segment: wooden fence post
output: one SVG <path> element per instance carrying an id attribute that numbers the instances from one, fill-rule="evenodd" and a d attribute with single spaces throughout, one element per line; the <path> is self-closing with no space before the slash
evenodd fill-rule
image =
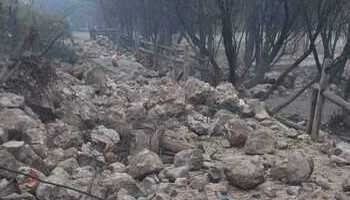
<path id="1" fill-rule="evenodd" d="M 312 87 L 312 92 L 310 108 L 309 117 L 307 123 L 306 130 L 306 132 L 309 136 L 311 134 L 313 122 L 315 114 L 316 104 L 317 102 L 318 88 L 314 87 Z"/>
<path id="2" fill-rule="evenodd" d="M 311 137 L 313 141 L 318 141 L 319 137 L 319 130 L 322 117 L 322 112 L 325 100 L 325 99 L 322 93 L 327 89 L 329 82 L 330 76 L 328 72 L 329 67 L 330 68 L 332 64 L 332 60 L 330 59 L 325 59 L 322 70 L 321 77 L 318 87 L 317 99 L 315 107 L 314 116 L 312 124 Z"/>

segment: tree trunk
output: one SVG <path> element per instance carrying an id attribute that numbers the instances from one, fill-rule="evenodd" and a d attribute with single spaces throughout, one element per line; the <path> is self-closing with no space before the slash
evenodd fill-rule
<path id="1" fill-rule="evenodd" d="M 222 33 L 226 55 L 229 66 L 229 81 L 234 85 L 236 85 L 236 79 L 237 59 L 237 48 L 236 43 L 233 38 L 234 38 L 232 23 L 232 19 L 231 15 L 232 15 L 230 6 L 232 5 L 228 3 L 228 1 L 225 2 L 221 0 L 218 0 L 218 5 L 221 13 Z"/>

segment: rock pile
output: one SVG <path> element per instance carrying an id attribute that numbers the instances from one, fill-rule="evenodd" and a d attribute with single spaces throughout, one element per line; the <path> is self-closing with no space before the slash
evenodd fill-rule
<path id="1" fill-rule="evenodd" d="M 345 160 L 337 172 L 330 165 L 328 156 L 320 153 L 315 145 L 307 145 L 308 137 L 288 138 L 287 134 L 290 130 L 269 116 L 264 109 L 263 103 L 257 100 L 240 99 L 231 84 L 223 83 L 215 88 L 204 82 L 194 78 L 178 83 L 166 77 L 161 77 L 155 72 L 136 62 L 132 55 L 122 56 L 118 52 L 89 41 L 83 44 L 79 51 L 82 61 L 72 66 L 61 62 L 56 71 L 58 79 L 50 87 L 46 101 L 49 108 L 55 115 L 55 119 L 43 120 L 25 101 L 25 95 L 4 92 L 0 94 L 0 166 L 32 175 L 28 177 L 0 169 L 0 199 L 37 199 L 41 200 L 64 199 L 81 199 L 83 194 L 65 188 L 40 182 L 34 177 L 81 190 L 105 199 L 165 199 L 186 200 L 196 199 L 211 200 L 234 199 L 317 199 L 326 194 L 332 198 L 336 196 L 345 196 L 349 189 L 349 172 L 341 167 L 349 161 L 345 150 L 334 150 L 330 157 Z"/>

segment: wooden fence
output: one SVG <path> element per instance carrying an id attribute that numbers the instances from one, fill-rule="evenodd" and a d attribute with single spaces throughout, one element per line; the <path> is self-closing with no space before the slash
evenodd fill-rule
<path id="1" fill-rule="evenodd" d="M 331 92 L 328 88 L 330 81 L 330 70 L 333 64 L 331 59 L 325 59 L 324 63 L 323 63 L 320 81 L 318 84 L 314 85 L 311 98 L 311 103 L 309 116 L 307 125 L 306 129 L 306 133 L 311 135 L 312 140 L 317 141 L 319 140 L 319 132 L 321 120 L 322 113 L 325 101 L 328 100 L 333 103 L 339 106 L 350 113 L 350 103 L 345 100 L 341 97 Z"/>

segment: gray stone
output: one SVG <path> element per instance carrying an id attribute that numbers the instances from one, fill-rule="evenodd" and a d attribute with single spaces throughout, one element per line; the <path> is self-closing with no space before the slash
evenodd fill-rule
<path id="1" fill-rule="evenodd" d="M 350 192 L 350 176 L 348 177 L 344 180 L 342 184 L 342 188 L 344 192 Z"/>
<path id="2" fill-rule="evenodd" d="M 114 71 L 118 72 L 112 77 L 116 80 L 121 81 L 135 80 L 136 79 L 139 77 L 153 77 L 160 76 L 155 72 L 147 69 L 139 63 L 128 59 L 122 58 L 115 62 L 116 66 L 117 66 Z"/>
<path id="3" fill-rule="evenodd" d="M 47 146 L 46 148 L 47 138 L 47 133 L 45 128 L 43 124 L 38 120 L 34 119 L 28 115 L 22 110 L 16 108 L 12 109 L 7 109 L 7 108 L 0 111 L 0 125 L 4 130 L 5 132 L 9 133 L 8 140 L 14 140 L 23 141 L 27 144 L 30 144 L 34 151 L 40 155 L 41 157 L 45 157 L 47 152 Z"/>
<path id="4" fill-rule="evenodd" d="M 4 132 L 4 129 L 0 127 L 0 144 L 4 143 L 8 141 L 8 134 L 5 130 Z"/>
<path id="5" fill-rule="evenodd" d="M 161 193 L 157 193 L 154 198 L 154 200 L 171 200 L 172 199 L 171 196 L 167 195 L 169 194 Z"/>
<path id="6" fill-rule="evenodd" d="M 227 131 L 227 135 L 226 137 L 232 147 L 242 147 L 244 146 L 249 135 L 251 131 L 251 130 L 244 120 L 236 119 L 231 119 L 225 124 L 225 128 Z"/>
<path id="7" fill-rule="evenodd" d="M 102 125 L 100 126 L 99 126 L 93 130 L 92 129 L 91 136 L 92 142 L 98 145 L 99 149 L 104 149 L 109 148 L 107 147 L 113 148 L 113 146 L 118 144 L 120 141 L 120 135 L 115 130 L 106 128 L 106 127 Z"/>
<path id="8" fill-rule="evenodd" d="M 106 161 L 104 155 L 100 152 L 95 149 L 91 144 L 92 143 L 85 143 L 87 144 L 83 144 L 81 148 L 81 151 L 79 151 L 77 156 L 77 160 L 80 166 L 84 166 L 88 165 L 93 166 L 102 166 L 106 164 Z"/>
<path id="9" fill-rule="evenodd" d="M 230 198 L 225 198 L 219 194 L 224 194 L 228 192 L 228 190 L 227 186 L 221 183 L 215 184 L 211 184 L 213 183 L 206 185 L 204 190 L 208 200 L 217 200 L 228 199 Z M 224 198 L 221 198 L 222 197 Z"/>
<path id="10" fill-rule="evenodd" d="M 349 198 L 348 195 L 345 194 L 340 192 L 337 192 L 334 197 L 335 199 L 336 200 L 347 200 Z"/>
<path id="11" fill-rule="evenodd" d="M 253 108 L 250 106 L 246 104 L 243 104 L 241 107 L 240 112 L 240 116 L 243 118 L 250 118 L 255 116 L 255 112 Z"/>
<path id="12" fill-rule="evenodd" d="M 299 151 L 296 152 L 293 152 L 288 155 L 286 160 L 281 161 L 275 164 L 276 165 L 272 168 L 270 173 L 272 178 L 285 181 L 289 184 L 293 185 L 297 185 L 302 183 L 308 180 L 313 172 L 314 164 L 312 159 L 308 157 L 303 153 Z"/>
<path id="13" fill-rule="evenodd" d="M 0 197 L 3 197 L 9 195 L 18 191 L 17 186 L 13 181 L 10 181 L 6 179 L 1 179 L 0 182 Z"/>
<path id="14" fill-rule="evenodd" d="M 272 130 L 266 129 L 260 129 L 251 134 L 250 134 L 247 141 L 246 140 L 245 149 L 245 153 L 249 155 L 260 155 L 272 153 L 274 152 L 275 139 L 272 135 Z"/>
<path id="15" fill-rule="evenodd" d="M 315 180 L 315 182 L 318 186 L 323 187 L 321 188 L 325 190 L 329 190 L 331 189 L 331 185 L 327 179 L 320 176 L 317 176 Z"/>
<path id="16" fill-rule="evenodd" d="M 176 154 L 174 158 L 174 164 L 176 167 L 185 166 L 189 167 L 190 170 L 199 170 L 202 168 L 203 164 L 203 155 L 200 149 L 190 149 L 188 150 L 184 150 Z"/>
<path id="17" fill-rule="evenodd" d="M 9 141 L 1 145 L 4 147 L 4 148 L 10 152 L 16 152 L 24 146 L 24 141 Z"/>
<path id="18" fill-rule="evenodd" d="M 17 170 L 20 166 L 24 165 L 23 164 L 16 160 L 14 156 L 7 151 L 3 149 L 0 149 L 0 166 L 10 169 Z M 16 175 L 12 173 L 8 172 L 4 170 L 0 170 L 0 178 L 6 178 L 10 179 L 15 177 Z"/>
<path id="19" fill-rule="evenodd" d="M 56 167 L 59 162 L 65 159 L 65 153 L 63 149 L 61 148 L 55 148 L 57 149 L 50 150 L 46 159 L 44 160 L 47 166 L 52 169 Z"/>
<path id="20" fill-rule="evenodd" d="M 148 175 L 153 173 L 157 173 L 161 170 L 163 169 L 163 164 L 161 160 L 157 154 L 146 149 L 133 156 L 129 161 L 129 165 L 127 166 L 127 170 L 130 175 L 135 178 L 140 179 L 141 179 Z"/>
<path id="21" fill-rule="evenodd" d="M 227 129 L 225 128 L 225 124 L 230 120 L 234 118 L 236 118 L 236 116 L 232 113 L 226 110 L 220 110 L 215 114 L 214 119 L 214 129 L 212 135 L 215 136 L 220 136 L 227 135 Z"/>
<path id="22" fill-rule="evenodd" d="M 209 168 L 208 175 L 209 180 L 213 183 L 218 183 L 222 180 L 224 176 L 223 169 L 222 167 L 218 167 L 214 165 Z"/>
<path id="23" fill-rule="evenodd" d="M 122 173 L 126 172 L 127 169 L 125 165 L 119 162 L 117 162 L 110 164 L 108 167 L 108 169 L 110 169 L 112 173 Z"/>
<path id="24" fill-rule="evenodd" d="M 299 186 L 288 186 L 286 191 L 288 195 L 294 196 L 298 196 L 299 195 L 301 191 L 301 187 Z"/>
<path id="25" fill-rule="evenodd" d="M 16 193 L 12 193 L 14 194 L 9 194 L 11 195 L 1 197 L 2 200 L 36 200 L 35 196 L 31 195 L 33 194 L 27 193 L 18 194 Z"/>
<path id="26" fill-rule="evenodd" d="M 214 125 L 209 117 L 207 117 L 197 112 L 192 112 L 191 114 L 187 116 L 187 124 L 190 129 L 190 130 L 199 135 L 211 135 L 212 131 L 213 133 Z"/>
<path id="27" fill-rule="evenodd" d="M 249 105 L 254 109 L 255 115 L 255 119 L 257 119 L 259 121 L 263 121 L 271 118 L 269 114 L 268 114 L 266 110 L 266 106 L 264 102 L 262 102 L 257 99 L 248 99 L 247 101 L 248 105 Z"/>
<path id="28" fill-rule="evenodd" d="M 43 183 L 39 183 L 39 184 L 36 190 L 36 197 L 41 200 L 53 200 L 51 199 L 59 200 L 72 199 L 76 199 L 78 198 L 80 194 L 75 192 L 68 191 L 67 189 L 56 186 Z M 51 173 L 53 174 L 43 180 L 47 181 L 72 187 L 71 182 L 68 177 L 69 177 L 68 173 L 63 170 L 64 169 L 57 168 Z"/>
<path id="29" fill-rule="evenodd" d="M 74 170 L 78 168 L 79 166 L 78 161 L 74 158 L 69 158 L 67 159 L 62 161 L 57 164 L 57 167 L 63 168 L 64 170 L 70 174 L 72 174 Z"/>
<path id="30" fill-rule="evenodd" d="M 164 169 L 164 173 L 165 177 L 169 179 L 172 183 L 173 182 L 178 178 L 185 178 L 189 176 L 189 166 L 183 166 L 179 167 L 168 167 Z"/>
<path id="31" fill-rule="evenodd" d="M 272 85 L 270 84 L 260 84 L 250 89 L 249 88 L 249 92 L 253 98 L 260 98 L 264 97 L 264 95 L 268 92 L 269 88 L 271 88 Z"/>
<path id="32" fill-rule="evenodd" d="M 218 108 L 228 110 L 232 112 L 236 112 L 239 111 L 240 107 L 239 101 L 238 92 L 233 86 L 231 83 L 222 83 L 216 87 L 217 93 L 216 91 L 215 101 Z"/>
<path id="33" fill-rule="evenodd" d="M 205 186 L 209 184 L 209 180 L 208 175 L 207 173 L 199 172 L 191 172 L 189 178 L 190 176 L 189 181 L 190 182 L 189 184 L 191 188 L 200 191 L 204 191 L 205 187 Z"/>
<path id="34" fill-rule="evenodd" d="M 21 147 L 21 148 L 14 152 L 12 152 L 16 159 L 27 165 L 43 172 L 46 173 L 49 171 L 49 167 L 48 167 L 43 159 L 32 149 L 30 145 L 26 144 L 25 145 Z"/>
<path id="35" fill-rule="evenodd" d="M 47 125 L 48 135 L 48 146 L 52 148 L 56 148 L 69 149 L 67 148 L 82 146 L 80 145 L 84 142 L 83 141 L 81 134 L 77 129 L 72 126 L 67 124 L 62 121 L 56 121 L 55 123 L 51 123 Z"/>
<path id="36" fill-rule="evenodd" d="M 136 182 L 129 174 L 125 173 L 114 173 L 110 174 L 106 174 L 101 177 L 101 180 L 99 184 L 105 189 L 103 190 L 110 193 L 108 194 L 113 194 L 113 193 L 117 194 L 118 191 L 123 188 L 129 192 L 131 194 L 137 194 L 141 192 L 141 191 Z"/>
<path id="37" fill-rule="evenodd" d="M 261 185 L 259 187 L 267 197 L 271 198 L 275 198 L 277 197 L 277 193 L 278 189 L 275 187 L 274 186 L 271 182 L 266 182 Z"/>
<path id="38" fill-rule="evenodd" d="M 191 78 L 189 79 L 188 79 L 185 86 L 186 96 L 186 100 L 191 103 L 195 105 L 205 104 L 206 105 L 212 105 L 215 101 L 216 92 L 214 88 L 212 88 L 209 84 L 199 80 L 197 79 Z"/>
<path id="39" fill-rule="evenodd" d="M 128 191 L 124 189 L 122 189 L 118 192 L 117 196 L 118 200 L 135 200 L 137 199 L 128 194 Z"/>
<path id="40" fill-rule="evenodd" d="M 154 194 L 157 190 L 159 188 L 157 188 L 160 181 L 157 177 L 158 176 L 153 175 L 145 177 L 142 181 L 143 191 L 148 195 Z"/>
<path id="41" fill-rule="evenodd" d="M 5 108 L 20 108 L 24 107 L 24 98 L 25 97 L 21 96 L 11 93 L 0 93 L 0 107 Z"/>
<path id="42" fill-rule="evenodd" d="M 331 155 L 330 160 L 333 164 L 334 163 L 339 166 L 343 166 L 350 165 L 350 160 L 347 159 L 339 156 L 333 155 Z"/>
<path id="43" fill-rule="evenodd" d="M 85 82 L 89 85 L 92 85 L 95 89 L 99 91 L 104 88 L 107 80 L 106 79 L 106 74 L 105 70 L 101 67 L 96 67 L 86 72 L 85 78 Z"/>
<path id="44" fill-rule="evenodd" d="M 288 142 L 280 138 L 279 138 L 276 143 L 276 148 L 280 150 L 283 150 L 288 149 Z"/>
<path id="45" fill-rule="evenodd" d="M 252 157 L 236 156 L 237 157 L 232 157 L 228 163 L 227 161 L 224 166 L 225 174 L 231 185 L 232 185 L 239 188 L 247 190 L 256 188 L 257 186 L 265 182 L 264 174 L 265 174 L 263 165 L 261 161 L 257 158 L 256 157 Z"/>

